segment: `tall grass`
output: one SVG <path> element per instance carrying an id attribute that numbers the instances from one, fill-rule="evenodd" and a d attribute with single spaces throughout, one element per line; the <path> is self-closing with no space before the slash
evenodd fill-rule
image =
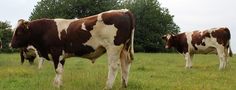
<path id="1" fill-rule="evenodd" d="M 135 59 L 132 64 L 129 77 L 129 81 L 127 90 L 236 90 L 236 61 L 235 57 L 230 58 L 229 64 L 226 69 L 222 70 L 218 70 L 219 63 L 218 56 L 213 54 L 203 55 L 195 55 L 193 62 L 193 69 L 184 69 L 185 63 L 183 56 L 179 54 L 157 53 L 135 53 Z M 14 54 L 0 54 L 0 90 L 57 90 L 57 88 L 54 88 L 52 82 L 54 78 L 55 74 L 53 66 L 51 61 L 45 61 L 42 69 L 40 70 L 37 69 L 37 59 L 35 64 L 31 66 L 26 61 L 22 66 L 20 63 L 19 56 L 18 52 Z M 64 72 L 63 77 L 63 85 L 62 90 L 100 90 L 104 88 L 106 82 L 107 76 L 107 62 L 106 55 L 101 57 L 93 64 L 88 60 L 80 58 L 70 58 L 66 60 Z M 118 90 L 122 89 L 121 84 L 120 71 L 113 86 L 113 90 Z"/>

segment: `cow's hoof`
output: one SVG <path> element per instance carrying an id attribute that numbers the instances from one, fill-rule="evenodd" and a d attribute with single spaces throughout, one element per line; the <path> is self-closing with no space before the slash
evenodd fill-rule
<path id="1" fill-rule="evenodd" d="M 127 88 L 127 85 L 126 84 L 122 84 L 122 88 Z"/>
<path id="2" fill-rule="evenodd" d="M 122 83 L 122 88 L 127 88 L 127 84 L 123 78 Z"/>
<path id="3" fill-rule="evenodd" d="M 62 87 L 62 81 L 57 79 L 55 79 L 53 83 L 54 86 L 58 88 Z"/>
<path id="4" fill-rule="evenodd" d="M 192 67 L 193 66 L 189 66 L 185 67 L 185 69 L 191 69 Z"/>

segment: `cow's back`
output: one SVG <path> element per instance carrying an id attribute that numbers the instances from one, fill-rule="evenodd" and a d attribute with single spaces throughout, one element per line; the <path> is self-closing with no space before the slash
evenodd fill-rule
<path id="1" fill-rule="evenodd" d="M 211 52 L 216 53 L 216 46 L 217 48 L 220 44 L 221 45 L 225 47 L 228 47 L 230 38 L 230 33 L 228 29 L 229 28 L 212 28 L 207 30 L 201 31 L 196 31 L 190 32 L 186 32 L 186 34 L 188 42 L 189 48 L 191 52 L 200 53 L 207 53 Z"/>
<path id="2" fill-rule="evenodd" d="M 105 53 L 105 49 L 112 45 L 116 45 L 118 46 L 125 43 L 130 40 L 131 36 L 132 29 L 134 28 L 132 25 L 133 22 L 131 20 L 134 18 L 131 18 L 129 14 L 128 15 L 127 10 L 117 10 L 113 11 L 110 11 L 101 13 L 97 15 L 92 16 L 83 18 L 79 20 L 72 22 L 69 26 L 66 32 L 67 32 L 66 37 L 66 52 L 73 53 L 74 53 L 78 56 L 85 56 L 88 58 L 92 55 L 91 57 L 97 57 L 104 53 Z"/>

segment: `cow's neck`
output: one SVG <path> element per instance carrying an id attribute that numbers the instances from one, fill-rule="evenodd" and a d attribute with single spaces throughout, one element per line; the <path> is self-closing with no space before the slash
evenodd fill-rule
<path id="1" fill-rule="evenodd" d="M 42 43 L 44 42 L 43 37 L 49 29 L 50 27 L 51 29 L 50 25 L 47 25 L 49 24 L 44 22 L 48 21 L 46 22 L 51 21 L 53 20 L 45 19 L 41 19 L 43 20 L 38 20 L 32 21 L 29 25 L 29 27 L 31 31 L 31 35 L 29 40 L 29 44 L 34 46 L 38 51 L 41 55 L 43 57 L 47 59 L 49 59 L 48 54 L 48 50 L 47 52 L 48 47 L 44 44 L 46 43 Z"/>
<path id="2" fill-rule="evenodd" d="M 174 42 L 173 47 L 180 53 L 186 53 L 188 50 L 187 40 L 185 34 L 179 34 L 176 36 L 174 36 L 173 41 Z"/>

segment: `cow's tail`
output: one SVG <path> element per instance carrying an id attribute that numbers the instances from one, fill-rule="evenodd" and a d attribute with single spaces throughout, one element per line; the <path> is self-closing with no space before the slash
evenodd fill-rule
<path id="1" fill-rule="evenodd" d="M 131 44 L 129 50 L 131 60 L 135 59 L 134 58 L 134 30 L 133 28 L 131 35 Z"/>
<path id="2" fill-rule="evenodd" d="M 233 55 L 231 48 L 230 41 L 231 36 L 230 31 L 226 26 L 224 29 L 227 33 L 228 39 L 228 48 L 227 46 L 228 50 L 229 51 L 227 51 L 230 57 L 234 56 Z"/>
<path id="3" fill-rule="evenodd" d="M 135 19 L 133 14 L 131 14 L 133 13 L 129 11 L 128 14 L 130 18 L 131 26 L 131 35 L 130 40 L 129 40 L 131 45 L 130 46 L 129 50 L 128 50 L 130 55 L 130 59 L 133 60 L 134 60 L 134 38 L 135 24 Z"/>
<path id="4" fill-rule="evenodd" d="M 123 48 L 121 52 L 121 57 L 126 60 L 130 63 L 131 63 L 134 58 L 134 38 L 135 24 L 134 18 L 133 14 L 129 11 L 125 12 L 125 15 L 126 13 L 129 17 L 130 21 L 130 31 L 129 29 L 130 33 L 130 36 L 126 42 L 125 43 Z"/>
<path id="5" fill-rule="evenodd" d="M 230 45 L 230 43 L 228 48 L 229 52 L 229 56 L 232 57 L 233 55 Z"/>

